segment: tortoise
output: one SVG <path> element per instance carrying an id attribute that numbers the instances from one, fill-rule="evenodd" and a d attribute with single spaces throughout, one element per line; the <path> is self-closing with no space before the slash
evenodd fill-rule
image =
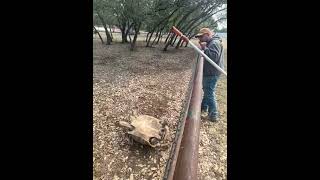
<path id="1" fill-rule="evenodd" d="M 134 140 L 139 143 L 153 147 L 160 145 L 160 142 L 164 140 L 168 131 L 168 127 L 166 121 L 160 120 L 154 117 L 147 115 L 141 115 L 137 116 L 131 116 L 131 123 L 130 123 L 123 121 L 119 121 L 119 125 L 126 128 L 128 130 L 127 134 L 129 135 L 129 138 Z"/>

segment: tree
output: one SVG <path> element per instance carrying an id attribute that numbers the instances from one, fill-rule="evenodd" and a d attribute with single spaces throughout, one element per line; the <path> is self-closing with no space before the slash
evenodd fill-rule
<path id="1" fill-rule="evenodd" d="M 110 45 L 112 41 L 112 39 L 111 35 L 107 27 L 107 21 L 106 23 L 105 19 L 109 19 L 110 15 L 109 11 L 111 7 L 109 5 L 109 1 L 107 0 L 94 0 L 93 3 L 93 16 L 98 18 L 103 26 L 104 27 L 107 39 L 106 45 Z"/>
<path id="2" fill-rule="evenodd" d="M 98 34 L 100 39 L 103 45 L 104 43 L 104 42 L 99 32 L 95 27 L 94 25 L 93 28 L 94 33 L 97 33 Z"/>
<path id="3" fill-rule="evenodd" d="M 217 23 L 226 18 L 226 0 L 94 0 L 94 12 L 100 21 L 94 23 L 101 23 L 106 30 L 107 42 L 108 44 L 108 39 L 112 40 L 112 35 L 108 30 L 107 25 L 117 25 L 121 31 L 122 42 L 125 43 L 129 42 L 128 37 L 129 35 L 130 42 L 130 49 L 134 51 L 139 32 L 142 29 L 148 32 L 145 40 L 146 44 L 146 47 L 151 47 L 155 44 L 158 44 L 162 37 L 165 37 L 165 51 L 170 45 L 178 48 L 184 45 L 181 39 L 174 34 L 169 32 L 172 26 L 176 26 L 179 30 L 190 38 L 192 38 L 199 29 L 201 27 L 206 26 L 216 30 L 217 26 Z M 133 33 L 133 39 L 129 34 Z"/>
<path id="4" fill-rule="evenodd" d="M 217 29 L 216 32 L 223 33 L 227 33 L 227 28 L 220 28 L 222 29 Z"/>
<path id="5" fill-rule="evenodd" d="M 204 23 L 210 21 L 210 19 L 214 15 L 225 10 L 227 8 L 221 8 L 225 3 L 226 5 L 226 0 L 197 0 L 199 1 L 187 2 L 189 1 L 183 1 L 189 5 L 183 6 L 179 11 L 181 12 L 173 19 L 171 27 L 172 25 L 176 26 L 179 30 L 190 38 L 191 38 L 197 29 L 196 28 L 200 26 Z M 177 38 L 175 34 L 171 34 L 170 40 L 166 42 L 166 44 L 163 50 L 166 51 L 169 45 L 173 46 L 176 42 Z M 177 48 L 181 47 L 182 39 L 180 38 L 177 43 L 176 48 Z"/>
<path id="6" fill-rule="evenodd" d="M 135 48 L 137 38 L 142 24 L 147 15 L 148 11 L 151 9 L 150 6 L 152 2 L 153 1 L 147 0 L 141 0 L 139 1 L 129 0 L 127 1 L 128 7 L 127 11 L 129 14 L 128 19 L 131 24 L 134 31 L 134 37 L 132 42 L 131 43 L 130 50 L 134 50 Z"/>

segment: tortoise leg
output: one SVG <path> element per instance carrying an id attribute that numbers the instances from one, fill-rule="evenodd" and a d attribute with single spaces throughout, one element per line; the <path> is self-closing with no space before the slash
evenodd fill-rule
<path id="1" fill-rule="evenodd" d="M 168 132 L 169 131 L 168 126 L 164 126 L 166 127 L 161 128 L 159 134 L 160 135 L 162 140 L 165 139 L 166 135 Z"/>
<path id="2" fill-rule="evenodd" d="M 133 145 L 133 139 L 131 135 L 129 133 L 128 136 L 129 142 L 128 140 L 129 144 L 129 145 Z"/>
<path id="3" fill-rule="evenodd" d="M 163 139 L 166 133 L 166 132 L 165 128 L 161 128 L 159 134 L 161 137 L 161 139 Z"/>
<path id="4" fill-rule="evenodd" d="M 131 131 L 135 128 L 127 122 L 123 121 L 119 121 L 119 125 L 123 127 L 128 128 L 129 131 Z"/>
<path id="5" fill-rule="evenodd" d="M 157 138 L 153 137 L 151 137 L 149 141 L 152 146 L 153 146 L 159 143 L 159 140 Z"/>
<path id="6" fill-rule="evenodd" d="M 162 150 L 166 150 L 170 147 L 170 143 L 168 142 L 166 143 L 160 144 L 160 149 Z"/>
<path id="7" fill-rule="evenodd" d="M 165 120 L 161 120 L 160 123 L 161 124 L 163 128 L 168 125 L 167 121 Z"/>

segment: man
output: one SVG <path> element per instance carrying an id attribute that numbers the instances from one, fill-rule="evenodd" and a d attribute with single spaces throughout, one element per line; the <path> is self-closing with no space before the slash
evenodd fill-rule
<path id="1" fill-rule="evenodd" d="M 212 65 L 206 60 L 204 60 L 203 73 L 203 88 L 204 94 L 201 106 L 201 114 L 204 115 L 208 112 L 208 119 L 213 122 L 217 122 L 219 114 L 218 113 L 216 97 L 215 91 L 218 79 L 222 73 Z M 215 33 L 208 28 L 202 28 L 199 32 L 195 37 L 199 39 L 199 43 L 201 48 L 207 56 L 217 64 L 220 68 L 224 69 L 224 62 L 222 40 L 219 36 L 215 35 Z"/>

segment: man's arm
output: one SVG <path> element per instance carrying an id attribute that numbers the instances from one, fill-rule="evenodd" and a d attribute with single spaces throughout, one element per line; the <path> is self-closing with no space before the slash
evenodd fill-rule
<path id="1" fill-rule="evenodd" d="M 212 42 L 214 43 L 210 43 L 208 47 L 204 47 L 204 53 L 216 63 L 218 64 L 219 62 L 219 55 L 221 47 L 217 42 Z"/>

